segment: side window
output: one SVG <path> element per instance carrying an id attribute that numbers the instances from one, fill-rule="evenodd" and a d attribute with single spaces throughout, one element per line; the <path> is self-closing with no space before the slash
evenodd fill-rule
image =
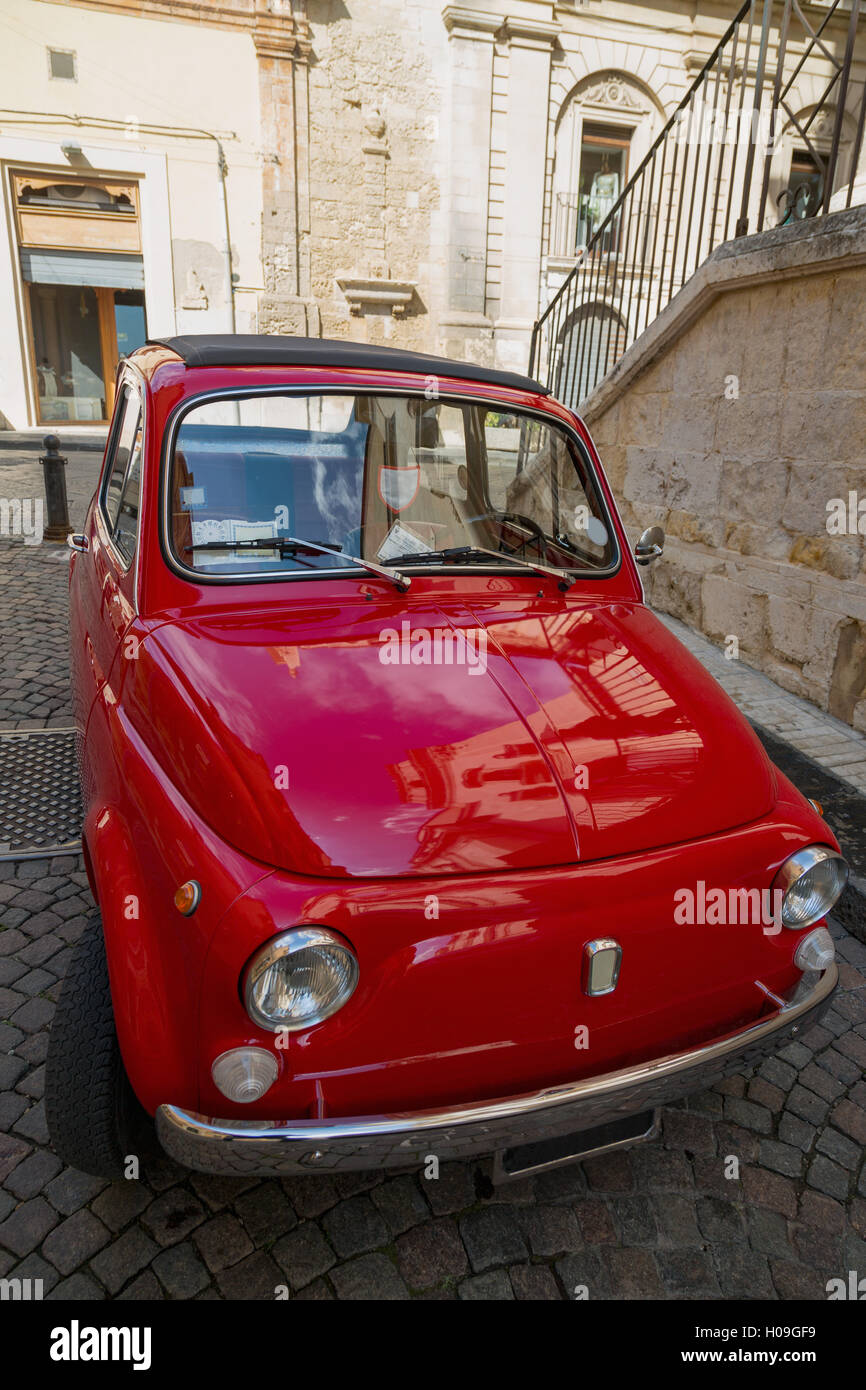
<path id="1" fill-rule="evenodd" d="M 138 529 L 142 443 L 142 416 L 140 400 L 134 389 L 125 385 L 118 408 L 117 421 L 113 436 L 113 455 L 103 494 L 102 505 L 112 539 L 125 560 L 130 563 L 134 555 Z"/>

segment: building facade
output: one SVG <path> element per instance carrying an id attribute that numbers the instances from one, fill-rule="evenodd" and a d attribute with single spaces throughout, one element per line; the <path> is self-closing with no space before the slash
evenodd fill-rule
<path id="1" fill-rule="evenodd" d="M 115 364 L 146 337 L 186 332 L 254 331 L 349 337 L 524 368 L 537 312 L 556 291 L 725 31 L 737 6 L 681 0 L 579 0 L 477 0 L 470 6 L 415 0 L 3 0 L 0 15 L 3 108 L 0 112 L 0 174 L 4 212 L 0 249 L 0 428 L 101 422 L 110 416 Z M 778 142 L 772 198 L 796 176 L 807 183 L 816 174 L 796 127 L 821 79 L 821 53 L 804 68 L 790 122 Z M 822 38 L 830 50 L 844 41 L 846 17 L 829 19 Z M 816 28 L 826 16 L 825 4 L 804 5 Z M 856 132 L 845 127 L 843 159 L 853 157 Z"/>

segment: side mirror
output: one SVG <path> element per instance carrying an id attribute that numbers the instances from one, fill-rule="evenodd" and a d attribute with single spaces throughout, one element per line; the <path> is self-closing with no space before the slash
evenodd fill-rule
<path id="1" fill-rule="evenodd" d="M 634 548 L 635 559 L 638 565 L 645 566 L 660 558 L 663 553 L 665 536 L 663 528 L 657 525 L 649 528 L 642 533 Z"/>

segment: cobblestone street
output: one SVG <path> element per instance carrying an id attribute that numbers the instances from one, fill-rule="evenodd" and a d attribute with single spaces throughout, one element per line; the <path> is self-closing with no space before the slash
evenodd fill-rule
<path id="1" fill-rule="evenodd" d="M 489 1164 L 445 1164 L 437 1181 L 412 1173 L 233 1181 L 192 1175 L 159 1158 L 145 1162 L 143 1180 L 106 1183 L 61 1166 L 48 1145 L 42 1100 L 46 1039 L 71 948 L 93 906 L 78 856 L 0 864 L 0 1276 L 40 1278 L 50 1299 L 273 1299 L 280 1285 L 300 1299 L 564 1299 L 585 1284 L 590 1298 L 825 1299 L 827 1280 L 866 1270 L 866 947 L 835 924 L 842 990 L 821 1026 L 758 1067 L 664 1112 L 660 1141 L 493 1190 Z M 59 547 L 0 540 L 0 729 L 69 724 L 66 659 L 66 552 Z M 95 465 L 80 456 L 69 487 L 75 522 Z M 725 1159 L 739 1158 L 739 1180 L 725 1178 Z"/>

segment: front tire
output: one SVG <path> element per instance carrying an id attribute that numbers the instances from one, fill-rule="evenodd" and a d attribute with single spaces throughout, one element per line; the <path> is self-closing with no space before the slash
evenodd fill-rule
<path id="1" fill-rule="evenodd" d="M 64 1162 L 81 1171 L 105 1178 L 123 1178 L 127 1156 L 141 1152 L 141 1140 L 146 1134 L 148 1118 L 135 1096 L 123 1065 L 115 1027 L 102 925 L 99 913 L 94 910 L 76 944 L 56 1009 L 50 1034 L 46 1068 L 45 1102 L 47 1123 L 53 1149 Z"/>

